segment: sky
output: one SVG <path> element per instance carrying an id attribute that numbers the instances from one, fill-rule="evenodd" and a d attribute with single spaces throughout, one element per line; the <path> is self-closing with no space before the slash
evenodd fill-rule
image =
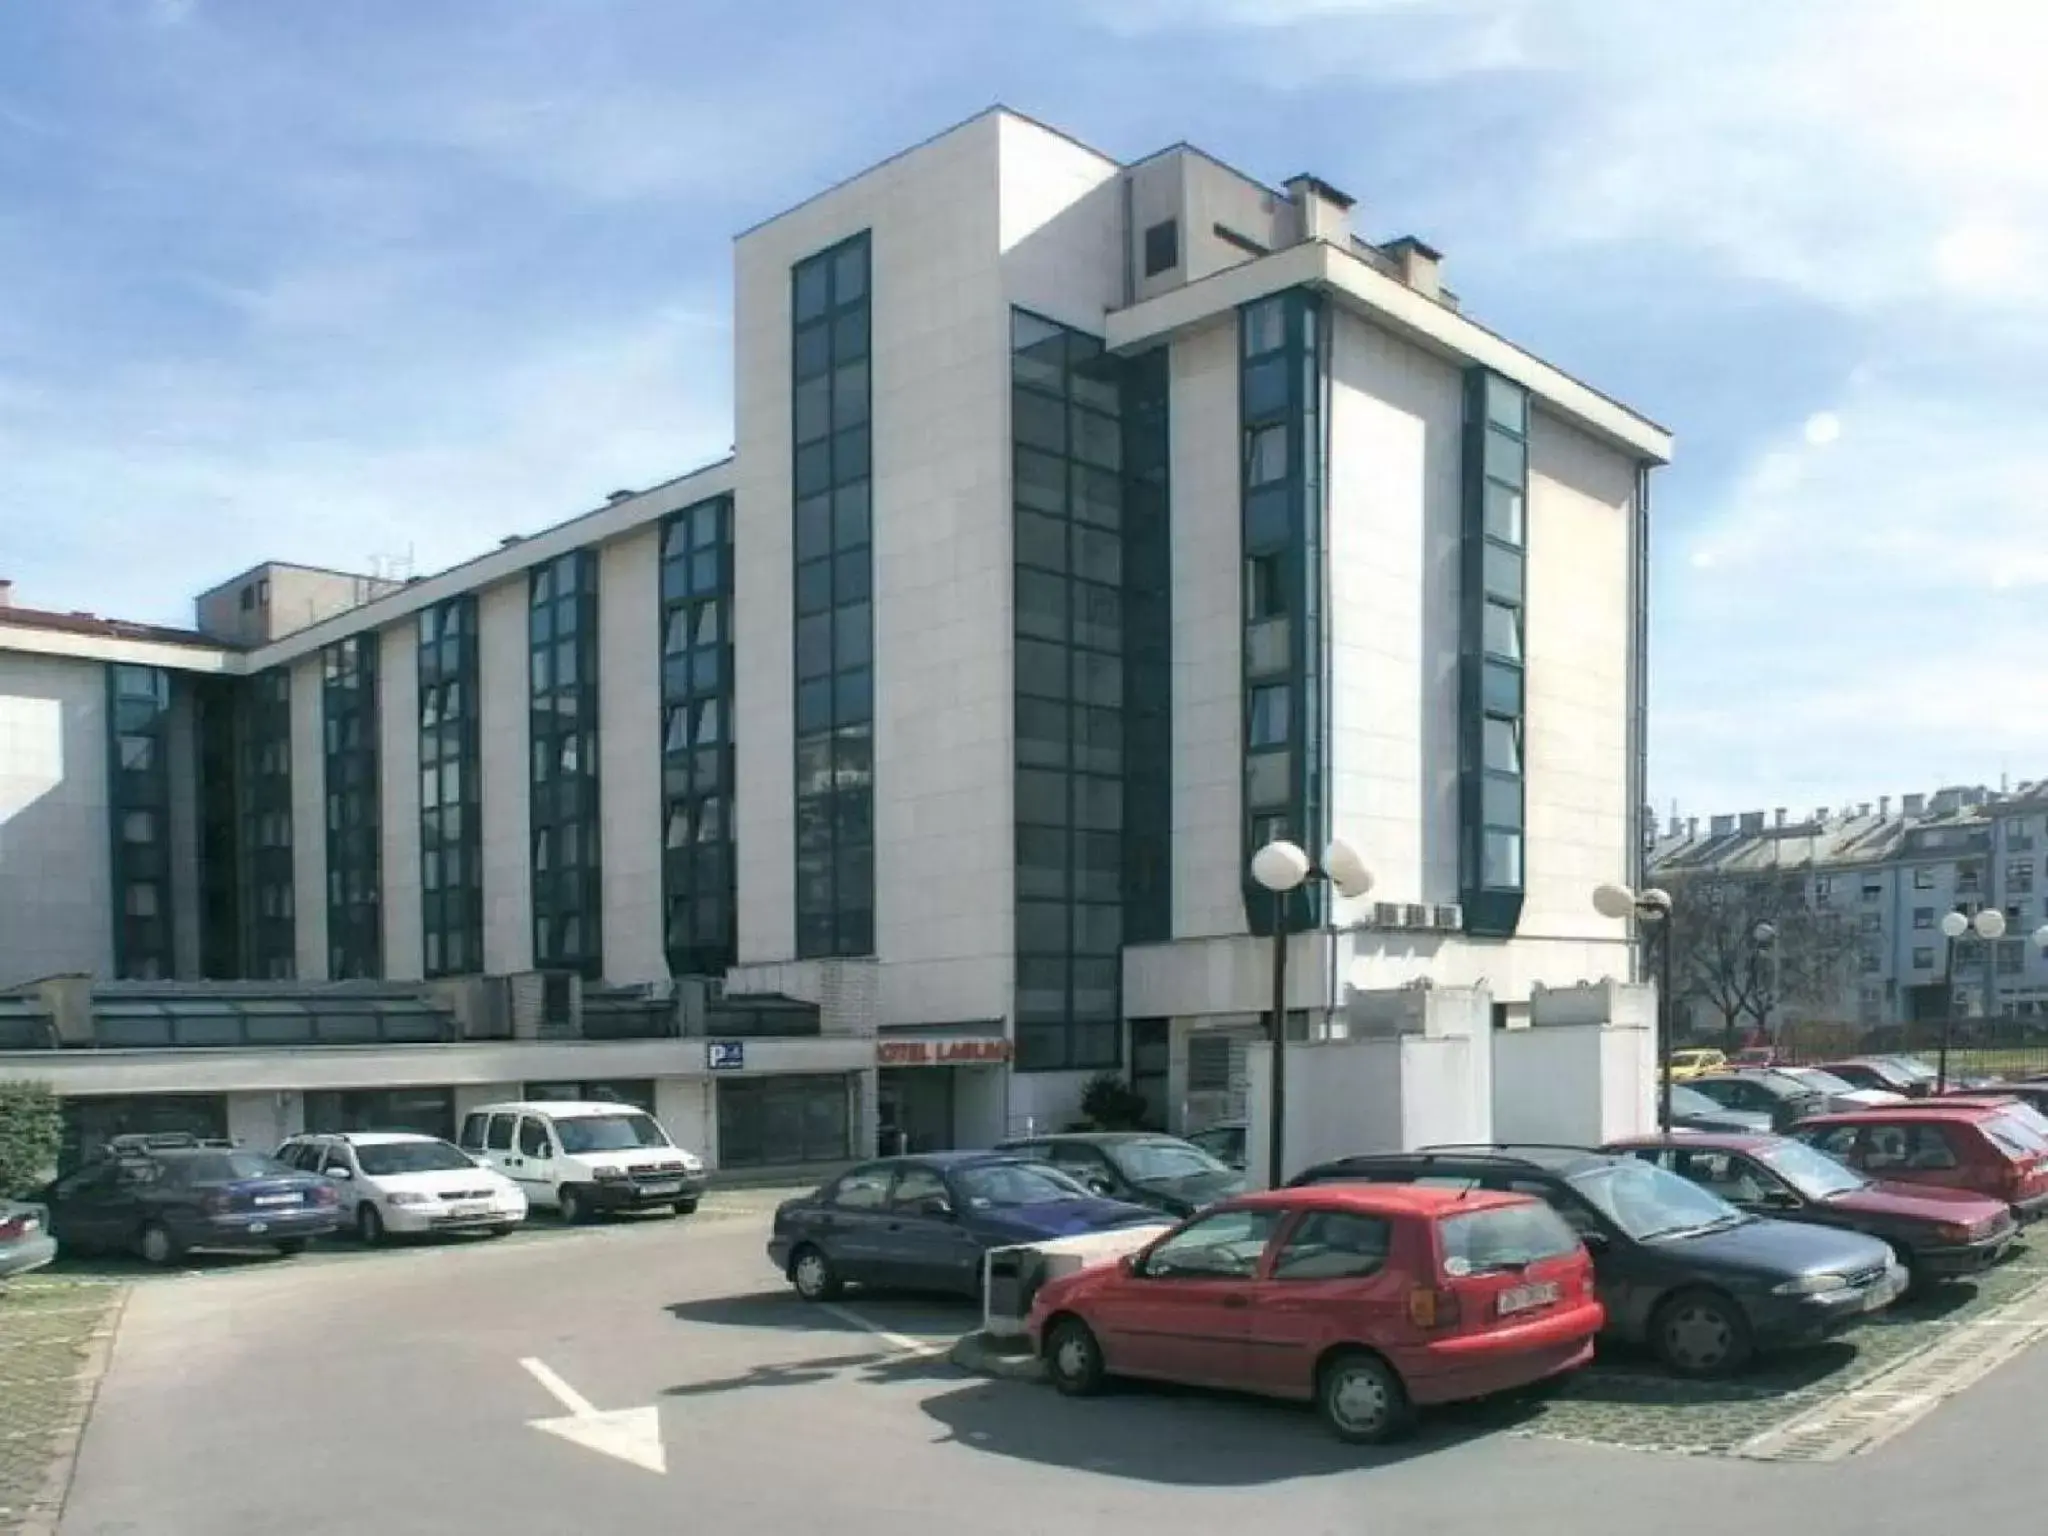
<path id="1" fill-rule="evenodd" d="M 1679 456 L 1654 486 L 1651 789 L 1660 813 L 1813 807 L 1938 786 L 2048 776 L 2048 384 L 2047 6 L 2031 0 L 911 0 L 329 0 L 0 0 L 0 570 L 23 605 L 189 624 L 191 596 L 262 559 L 427 573 L 722 455 L 731 444 L 730 238 L 740 230 L 998 101 L 1128 160 L 1184 139 L 1273 184 L 1306 169 L 1355 195 L 1354 226 L 1372 239 L 1414 232 L 1439 248 L 1468 313 L 1675 430 Z"/>

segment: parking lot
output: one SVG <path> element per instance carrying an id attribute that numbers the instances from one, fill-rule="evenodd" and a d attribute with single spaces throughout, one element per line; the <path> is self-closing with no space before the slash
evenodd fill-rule
<path id="1" fill-rule="evenodd" d="M 1215 1528 L 1227 1500 L 1256 1500 L 1302 1530 L 1356 1530 L 1357 1499 L 1429 1517 L 1424 1529 L 1510 1519 L 1518 1530 L 1725 1527 L 1725 1501 L 1740 1498 L 1743 1530 L 1848 1530 L 1889 1482 L 1958 1479 L 1962 1497 L 1994 1511 L 2026 1491 L 2027 1458 L 1982 1476 L 1985 1456 L 2030 1457 L 2035 1416 L 2014 1394 L 2048 1392 L 2048 1351 L 2034 1351 L 1937 1409 L 1944 1386 L 1922 1387 L 1894 1437 L 1861 1455 L 1840 1436 L 1784 1433 L 1819 1418 L 1885 1419 L 1884 1374 L 1968 1344 L 1967 1355 L 2027 1345 L 2037 1332 L 2028 1294 L 2048 1268 L 2029 1252 L 1985 1277 L 1730 1384 L 1679 1385 L 1641 1361 L 1611 1357 L 1546 1405 L 1482 1405 L 1431 1417 L 1417 1439 L 1378 1453 L 1337 1446 L 1304 1410 L 1208 1394 L 1131 1388 L 1094 1402 L 1065 1402 L 1041 1386 L 977 1378 L 945 1359 L 973 1312 L 941 1301 L 853 1295 L 830 1309 L 798 1303 L 761 1258 L 769 1192 L 736 1192 L 685 1222 L 643 1222 L 400 1251 L 195 1264 L 189 1273 L 141 1278 L 105 1271 L 22 1284 L 0 1309 L 0 1353 L 8 1362 L 0 1530 L 24 1529 L 82 1400 L 77 1379 L 120 1321 L 61 1527 L 66 1536 L 469 1530 L 556 1532 L 580 1526 L 782 1531 L 798 1520 L 857 1531 L 958 1529 L 1041 1532 L 1062 1521 L 1094 1528 Z M 1597 1476 L 1603 1513 L 1573 1521 L 1573 1502 Z M 1830 1454 L 1849 1458 L 1821 1468 L 1759 1465 Z"/>

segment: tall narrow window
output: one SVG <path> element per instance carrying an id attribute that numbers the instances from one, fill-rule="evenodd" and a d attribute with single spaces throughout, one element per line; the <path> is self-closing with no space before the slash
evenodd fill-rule
<path id="1" fill-rule="evenodd" d="M 1461 895 L 1467 931 L 1479 936 L 1510 937 L 1518 925 L 1525 892 L 1525 780 L 1526 556 L 1529 401 L 1521 387 L 1481 368 L 1467 373 L 1463 465 L 1463 644 L 1461 648 Z"/>
<path id="2" fill-rule="evenodd" d="M 334 979 L 374 978 L 382 974 L 377 638 L 374 632 L 348 637 L 324 648 L 322 700 L 328 895 L 327 906 L 328 975 Z"/>
<path id="3" fill-rule="evenodd" d="M 175 966 L 169 838 L 171 678 L 167 670 L 116 663 L 108 669 L 110 794 L 114 889 L 121 894 L 114 930 L 114 974 L 123 979 L 170 978 Z"/>
<path id="4" fill-rule="evenodd" d="M 465 593 L 420 613 L 417 651 L 419 713 L 420 819 L 423 967 L 427 977 L 473 974 L 482 969 L 481 791 L 478 624 L 476 597 Z"/>
<path id="5" fill-rule="evenodd" d="M 1249 880 L 1250 857 L 1263 843 L 1282 836 L 1313 850 L 1324 833 L 1323 741 L 1317 718 L 1321 700 L 1321 601 L 1322 365 L 1319 303 L 1312 294 L 1296 289 L 1248 304 L 1239 313 L 1243 624 L 1242 739 L 1244 744 L 1242 837 L 1247 919 L 1253 932 L 1270 933 L 1276 920 L 1272 897 Z M 1290 900 L 1287 919 L 1290 930 L 1312 924 L 1320 907 L 1319 885 L 1312 882 Z"/>
<path id="6" fill-rule="evenodd" d="M 797 954 L 801 957 L 867 955 L 874 951 L 872 508 L 870 345 L 870 241 L 864 232 L 798 264 L 792 271 L 794 609 L 796 801 L 795 904 Z"/>
<path id="7" fill-rule="evenodd" d="M 240 732 L 241 778 L 246 794 L 241 840 L 245 874 L 241 906 L 248 976 L 262 980 L 290 980 L 296 975 L 296 946 L 290 667 L 278 665 L 251 676 L 243 696 L 244 717 Z"/>
<path id="8" fill-rule="evenodd" d="M 195 731 L 198 750 L 199 860 L 199 959 L 203 980 L 237 980 L 247 974 L 243 944 L 240 806 L 246 794 L 241 782 L 238 745 L 240 698 L 248 684 L 238 677 L 218 676 L 197 678 L 193 687 Z"/>
<path id="9" fill-rule="evenodd" d="M 1020 310 L 1012 312 L 1015 641 L 1015 837 L 1016 1065 L 1025 1071 L 1114 1067 L 1121 1061 L 1121 950 L 1133 911 L 1156 929 L 1165 885 L 1166 777 L 1164 697 L 1138 702 L 1133 688 L 1154 686 L 1170 668 L 1170 642 L 1164 632 L 1165 470 L 1163 396 L 1153 399 L 1146 435 L 1125 432 L 1122 369 L 1097 339 Z M 1132 781 L 1140 748 L 1148 755 L 1141 770 L 1157 801 L 1135 825 Z M 1134 499 L 1125 456 L 1132 445 L 1143 454 L 1148 497 Z M 1125 515 L 1139 507 L 1142 535 Z M 1146 375 L 1162 391 L 1164 376 Z"/>
<path id="10" fill-rule="evenodd" d="M 575 971 L 594 981 L 602 974 L 602 955 L 598 740 L 598 557 L 594 549 L 573 551 L 533 570 L 529 579 L 531 813 L 534 962 L 537 968 Z"/>
<path id="11" fill-rule="evenodd" d="M 667 957 L 672 975 L 718 976 L 736 959 L 736 877 L 733 834 L 734 773 L 732 603 L 733 581 L 733 502 L 721 496 L 689 507 L 668 518 L 662 527 L 660 644 L 662 673 L 663 892 Z"/>
<path id="12" fill-rule="evenodd" d="M 1162 346 L 1122 364 L 1124 455 L 1122 490 L 1124 665 L 1124 938 L 1127 943 L 1162 942 L 1171 939 L 1172 749 L 1172 648 L 1170 523 L 1170 352 Z M 1087 500 L 1087 491 L 1107 484 L 1085 470 L 1078 481 L 1077 507 Z"/>

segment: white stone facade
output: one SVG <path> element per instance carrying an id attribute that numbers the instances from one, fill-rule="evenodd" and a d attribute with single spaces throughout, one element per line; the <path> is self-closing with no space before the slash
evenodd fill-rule
<path id="1" fill-rule="evenodd" d="M 1237 306 L 1270 291 L 1316 286 L 1330 311 L 1327 531 L 1330 820 L 1376 871 L 1374 899 L 1440 905 L 1459 900 L 1458 710 L 1461 375 L 1476 364 L 1509 372 L 1531 390 L 1526 901 L 1519 937 L 1503 941 L 1358 928 L 1371 903 L 1341 905 L 1335 940 L 1298 939 L 1294 1006 L 1338 1011 L 1347 983 L 1484 985 L 1513 1006 L 1535 987 L 1629 973 L 1622 928 L 1592 914 L 1591 887 L 1630 875 L 1638 823 L 1630 801 L 1639 469 L 1669 455 L 1663 432 L 1387 275 L 1389 259 L 1343 234 L 1340 204 L 1268 189 L 1184 148 L 1127 168 L 1035 122 L 995 110 L 928 141 L 740 236 L 735 244 L 735 457 L 244 651 L 154 646 L 196 671 L 290 666 L 298 978 L 322 978 L 327 960 L 319 647 L 350 633 L 380 632 L 383 948 L 389 977 L 421 974 L 416 615 L 462 591 L 479 595 L 484 960 L 493 975 L 532 967 L 527 571 L 571 548 L 597 548 L 604 979 L 665 984 L 659 520 L 693 501 L 730 491 L 733 501 L 738 981 L 794 975 L 791 267 L 863 231 L 871 245 L 875 931 L 867 1030 L 1011 1018 L 1016 992 L 1010 322 L 1019 307 L 1105 339 L 1122 354 L 1171 347 L 1172 941 L 1125 952 L 1125 1015 L 1176 1019 L 1176 1062 L 1188 1028 L 1244 1028 L 1266 1004 L 1267 943 L 1247 935 L 1241 870 L 1242 628 Z M 36 908 L 0 890 L 0 982 L 56 969 L 103 970 L 109 945 L 102 661 L 13 652 L 0 612 L 0 871 L 77 870 Z M 1010 1127 L 1068 1118 L 1088 1073 L 1013 1074 L 1001 1110 Z M 1177 220 L 1176 264 L 1147 274 L 1144 229 Z"/>

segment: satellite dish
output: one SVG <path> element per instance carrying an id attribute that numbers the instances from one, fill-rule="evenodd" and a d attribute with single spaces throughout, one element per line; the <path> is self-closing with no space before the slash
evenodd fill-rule
<path id="1" fill-rule="evenodd" d="M 1346 841 L 1340 837 L 1331 839 L 1323 854 L 1323 871 L 1338 895 L 1348 899 L 1362 898 L 1373 889 L 1374 879 L 1359 853 Z"/>

